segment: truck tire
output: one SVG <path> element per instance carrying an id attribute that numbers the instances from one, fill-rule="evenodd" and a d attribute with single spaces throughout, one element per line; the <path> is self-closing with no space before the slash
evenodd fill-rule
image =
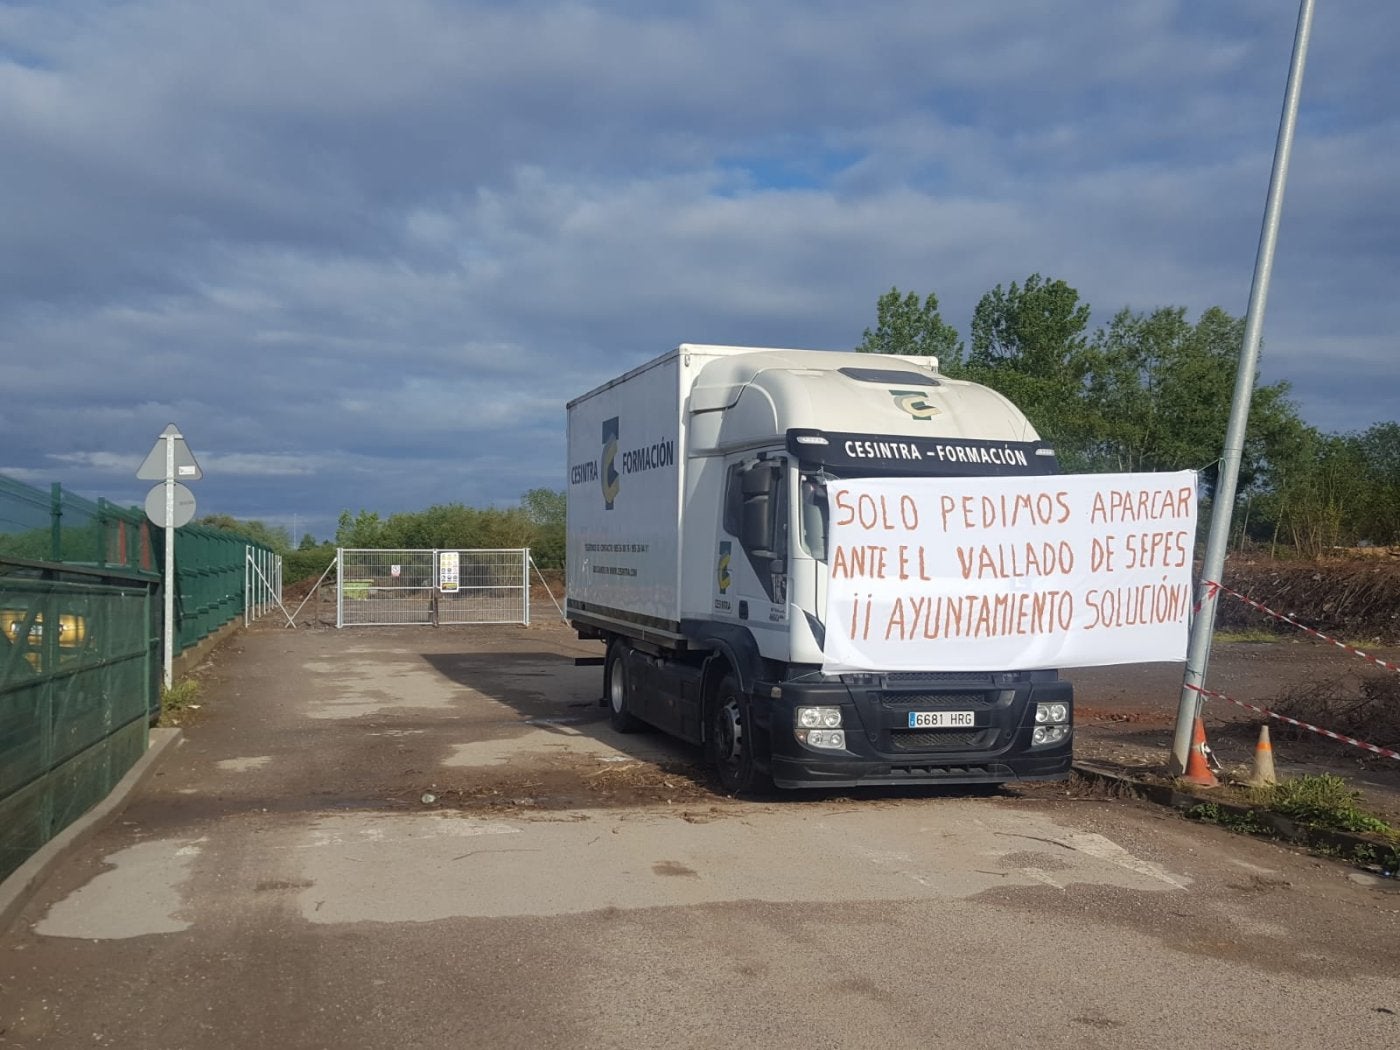
<path id="1" fill-rule="evenodd" d="M 605 695 L 608 702 L 610 724 L 617 732 L 627 734 L 636 732 L 644 726 L 630 711 L 632 688 L 626 664 L 627 645 L 621 641 L 616 641 L 609 647 L 605 669 Z"/>
<path id="2" fill-rule="evenodd" d="M 707 735 L 709 754 L 721 788 L 728 795 L 751 795 L 771 788 L 771 781 L 766 773 L 759 768 L 756 742 L 758 735 L 754 728 L 751 698 L 741 686 L 735 673 L 731 669 L 720 679 L 713 701 L 709 706 L 710 718 Z"/>

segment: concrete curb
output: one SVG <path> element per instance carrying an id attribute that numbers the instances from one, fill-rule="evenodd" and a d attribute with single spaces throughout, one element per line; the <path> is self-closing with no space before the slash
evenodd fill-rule
<path id="1" fill-rule="evenodd" d="M 242 618 L 239 617 L 223 625 L 188 648 L 175 655 L 172 661 L 172 677 L 177 680 L 192 671 L 216 650 L 245 629 Z"/>
<path id="2" fill-rule="evenodd" d="M 1378 836 L 1311 827 L 1270 812 L 1209 795 L 1186 791 L 1173 784 L 1145 782 L 1089 763 L 1075 762 L 1072 767 L 1074 772 L 1097 783 L 1111 784 L 1129 792 L 1135 797 L 1187 813 L 1198 805 L 1208 804 L 1217 808 L 1220 813 L 1242 821 L 1248 820 L 1264 829 L 1262 833 L 1335 856 L 1347 863 L 1361 864 L 1366 856 L 1384 856 L 1386 851 L 1397 847 Z"/>
<path id="3" fill-rule="evenodd" d="M 6 929 L 56 863 L 70 850 L 84 842 L 103 827 L 109 819 L 123 808 L 128 798 L 151 774 L 160 758 L 182 736 L 178 728 L 156 728 L 151 730 L 148 748 L 108 795 L 50 840 L 0 883 L 0 932 Z"/>

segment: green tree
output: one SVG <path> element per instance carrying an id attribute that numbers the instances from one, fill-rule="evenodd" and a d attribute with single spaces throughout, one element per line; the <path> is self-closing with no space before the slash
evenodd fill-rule
<path id="1" fill-rule="evenodd" d="M 522 510 L 534 529 L 529 544 L 536 562 L 543 568 L 563 568 L 566 544 L 566 514 L 567 498 L 565 490 L 535 488 L 524 493 L 521 499 Z"/>
<path id="2" fill-rule="evenodd" d="M 896 286 L 877 300 L 877 323 L 875 329 L 865 328 L 862 343 L 855 348 L 857 352 L 925 356 L 937 356 L 941 371 L 951 374 L 961 367 L 964 346 L 956 330 L 942 319 L 936 294 L 929 293 L 921 304 L 915 292 L 902 294 Z"/>
<path id="3" fill-rule="evenodd" d="M 485 546 L 481 538 L 481 511 L 456 503 L 435 505 L 418 512 L 402 512 L 391 515 L 383 527 L 380 546 L 410 549 L 450 548 L 465 548 Z"/>
<path id="4" fill-rule="evenodd" d="M 484 546 L 506 548 L 522 548 L 531 546 L 536 534 L 536 527 L 523 510 L 518 507 L 509 508 L 492 508 L 483 512 L 483 530 Z"/>
<path id="5" fill-rule="evenodd" d="M 1085 386 L 1091 363 L 1089 340 L 1085 333 L 1091 313 L 1089 305 L 1080 303 L 1077 291 L 1061 280 L 1046 280 L 1034 273 L 1021 286 L 1014 282 L 1006 290 L 1000 285 L 982 297 L 974 312 L 967 376 L 998 390 L 1021 408 L 1044 437 L 1056 443 L 1066 464 L 1075 467 L 1096 430 Z"/>
<path id="6" fill-rule="evenodd" d="M 1364 478 L 1367 494 L 1363 513 L 1357 524 L 1358 538 L 1377 544 L 1400 544 L 1400 423 L 1384 422 L 1373 426 L 1354 439 L 1364 464 Z"/>
<path id="7" fill-rule="evenodd" d="M 264 545 L 279 553 L 285 553 L 291 550 L 290 532 L 283 526 L 270 526 L 259 520 L 240 521 L 227 514 L 209 514 L 198 519 L 197 524 L 235 533 L 253 541 Z"/>
<path id="8" fill-rule="evenodd" d="M 1244 323 L 1216 306 L 1204 312 L 1194 325 L 1187 320 L 1184 307 L 1166 307 L 1145 314 L 1122 310 L 1091 341 L 1087 387 L 1091 432 L 1083 454 L 1091 470 L 1147 471 L 1209 468 L 1221 455 L 1234 387 Z M 1288 396 L 1288 384 L 1255 384 L 1240 473 L 1240 493 L 1250 495 L 1267 483 L 1269 471 L 1283 469 L 1302 452 L 1304 426 Z"/>
<path id="9" fill-rule="evenodd" d="M 567 503 L 566 491 L 562 489 L 534 488 L 524 493 L 521 498 L 521 506 L 532 523 L 540 526 L 565 525 Z"/>
<path id="10" fill-rule="evenodd" d="M 341 513 L 336 541 L 338 546 L 374 549 L 437 549 L 518 548 L 529 546 L 537 528 L 523 509 L 517 507 L 477 509 L 457 503 L 435 505 L 421 511 L 394 513 L 382 521 L 377 513 L 362 511 L 353 518 L 348 511 Z"/>
<path id="11" fill-rule="evenodd" d="M 349 511 L 345 510 L 340 514 L 335 538 L 335 545 L 342 548 L 363 549 L 374 549 L 383 547 L 384 525 L 377 512 L 361 511 L 353 518 Z"/>
<path id="12" fill-rule="evenodd" d="M 1261 538 L 1282 539 L 1303 554 L 1315 557 L 1331 548 L 1356 542 L 1355 526 L 1366 500 L 1364 456 L 1356 439 L 1322 433 L 1306 427 L 1298 455 L 1276 473 L 1273 484 L 1261 495 L 1253 533 Z"/>
<path id="13" fill-rule="evenodd" d="M 298 545 L 298 550 L 312 550 L 316 549 L 320 546 L 312 534 L 308 532 L 303 535 Z"/>
<path id="14" fill-rule="evenodd" d="M 1389 422 L 1375 425 L 1360 434 L 1322 434 L 1308 427 L 1302 449 L 1277 472 L 1275 482 L 1261 501 L 1261 516 L 1252 532 L 1256 537 L 1279 539 L 1314 557 L 1332 548 L 1366 544 L 1388 545 L 1400 542 L 1400 424 Z"/>

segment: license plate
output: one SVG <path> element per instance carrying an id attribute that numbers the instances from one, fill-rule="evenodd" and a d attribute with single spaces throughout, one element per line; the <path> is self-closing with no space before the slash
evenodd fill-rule
<path id="1" fill-rule="evenodd" d="M 972 728 L 975 724 L 974 712 L 967 711 L 945 712 L 920 711 L 908 713 L 908 728 Z"/>

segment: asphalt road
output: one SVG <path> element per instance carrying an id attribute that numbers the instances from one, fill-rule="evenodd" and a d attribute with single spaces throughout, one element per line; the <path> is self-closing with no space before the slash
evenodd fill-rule
<path id="1" fill-rule="evenodd" d="M 571 665 L 583 647 L 558 628 L 250 630 L 219 653 L 205 670 L 205 695 L 181 742 L 116 820 L 66 857 L 0 939 L 0 1047 L 534 1047 L 1135 1047 L 1173 1043 L 1296 1048 L 1400 1043 L 1400 894 L 1395 883 L 1359 882 L 1345 868 L 1129 802 L 1069 797 L 1062 789 L 984 797 L 930 791 L 779 797 L 745 804 L 713 795 L 692 751 L 653 735 L 615 736 L 596 705 L 601 669 Z"/>

